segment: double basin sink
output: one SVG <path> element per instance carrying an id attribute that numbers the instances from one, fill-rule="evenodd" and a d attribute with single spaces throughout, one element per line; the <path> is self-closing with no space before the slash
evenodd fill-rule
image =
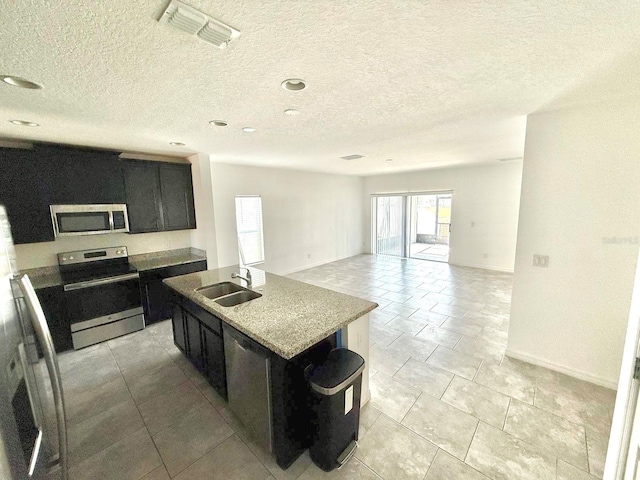
<path id="1" fill-rule="evenodd" d="M 230 307 L 238 305 L 263 296 L 260 294 L 231 282 L 223 282 L 215 284 L 201 287 L 196 289 L 197 292 L 206 297 L 213 300 L 220 305 L 226 307 Z"/>

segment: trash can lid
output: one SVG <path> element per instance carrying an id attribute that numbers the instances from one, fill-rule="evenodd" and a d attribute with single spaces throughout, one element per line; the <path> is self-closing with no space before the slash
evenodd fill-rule
<path id="1" fill-rule="evenodd" d="M 359 374 L 363 371 L 365 362 L 361 356 L 354 352 L 345 348 L 336 348 L 330 352 L 323 363 L 313 366 L 307 373 L 307 377 L 313 389 L 317 392 L 326 395 L 334 395 L 352 383 Z"/>

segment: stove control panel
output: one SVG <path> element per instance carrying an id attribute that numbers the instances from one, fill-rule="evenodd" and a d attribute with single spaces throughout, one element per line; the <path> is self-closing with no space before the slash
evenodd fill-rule
<path id="1" fill-rule="evenodd" d="M 127 246 L 121 246 L 119 247 L 110 247 L 98 249 L 69 252 L 57 253 L 59 265 L 65 265 L 87 263 L 96 261 L 113 259 L 118 258 L 128 258 Z"/>

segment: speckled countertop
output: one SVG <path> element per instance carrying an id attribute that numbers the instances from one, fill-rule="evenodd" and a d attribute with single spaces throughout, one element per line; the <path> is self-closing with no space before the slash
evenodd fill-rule
<path id="1" fill-rule="evenodd" d="M 129 261 L 138 271 L 142 271 L 171 266 L 206 260 L 206 256 L 203 251 L 192 248 L 180 249 L 156 252 L 146 254 L 132 255 L 129 257 Z"/>
<path id="2" fill-rule="evenodd" d="M 240 271 L 236 266 L 189 274 L 165 279 L 164 283 L 176 291 L 274 352 L 286 359 L 290 359 L 343 327 L 376 308 L 377 304 L 372 302 L 252 268 L 253 285 L 251 289 L 263 295 L 261 297 L 233 307 L 224 307 L 197 292 L 197 288 L 227 281 L 246 286 L 246 282 L 239 279 L 231 279 L 231 273 Z"/>
<path id="3" fill-rule="evenodd" d="M 179 249 L 155 252 L 145 254 L 131 255 L 128 260 L 138 271 L 142 271 L 206 260 L 206 256 L 204 251 L 192 248 Z M 59 286 L 63 284 L 57 265 L 23 270 L 19 273 L 27 273 L 35 289 L 41 289 L 55 286 Z"/>

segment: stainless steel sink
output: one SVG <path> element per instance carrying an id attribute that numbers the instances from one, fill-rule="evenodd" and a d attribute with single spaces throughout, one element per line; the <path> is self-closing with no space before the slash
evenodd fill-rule
<path id="1" fill-rule="evenodd" d="M 250 290 L 242 289 L 243 290 L 217 299 L 215 302 L 225 307 L 229 307 L 238 305 L 263 296 L 256 292 Z"/>
<path id="2" fill-rule="evenodd" d="M 216 284 L 202 287 L 196 289 L 197 292 L 201 294 L 210 299 L 214 299 L 237 292 L 245 291 L 245 289 L 234 283 L 230 282 L 224 282 Z"/>

